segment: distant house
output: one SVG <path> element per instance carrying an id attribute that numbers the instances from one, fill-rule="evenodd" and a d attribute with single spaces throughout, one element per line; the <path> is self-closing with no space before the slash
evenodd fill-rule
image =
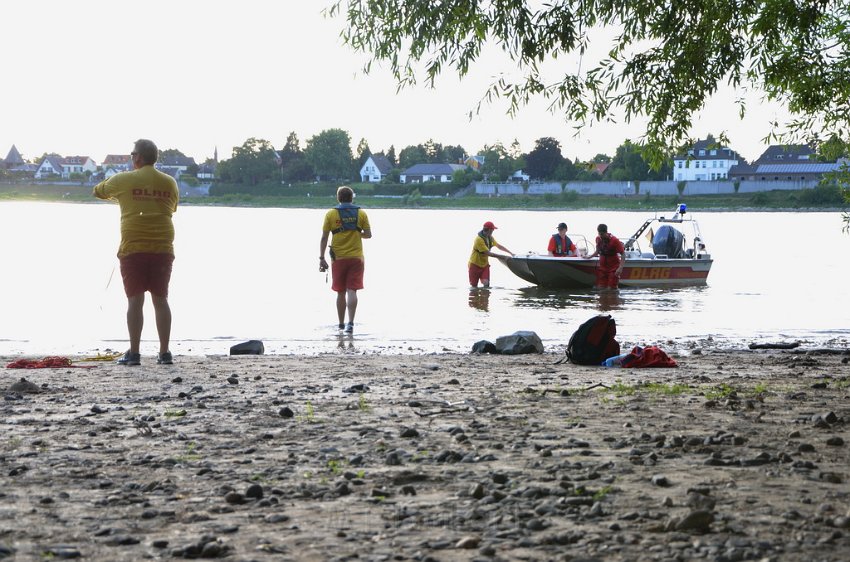
<path id="1" fill-rule="evenodd" d="M 389 160 L 384 155 L 370 155 L 364 163 L 360 170 L 361 182 L 379 182 L 391 171 L 393 167 Z"/>
<path id="2" fill-rule="evenodd" d="M 97 164 L 89 156 L 77 156 L 63 157 L 57 154 L 50 154 L 43 158 L 42 162 L 38 166 L 33 177 L 40 179 L 56 176 L 67 179 L 73 174 L 84 174 L 88 172 L 94 175 L 97 171 Z"/>
<path id="3" fill-rule="evenodd" d="M 37 165 L 29 163 L 24 163 L 8 168 L 8 172 L 16 172 L 32 177 L 38 169 Z"/>
<path id="4" fill-rule="evenodd" d="M 199 166 L 197 175 L 195 176 L 199 179 L 205 180 L 214 179 L 215 177 L 216 164 L 212 162 L 205 162 Z"/>
<path id="5" fill-rule="evenodd" d="M 44 157 L 36 170 L 34 177 L 37 179 L 44 179 L 52 176 L 61 177 L 63 172 L 62 162 L 63 158 L 59 155 L 55 154 L 51 154 Z"/>
<path id="6" fill-rule="evenodd" d="M 454 172 L 467 169 L 467 166 L 460 164 L 454 164 L 441 163 L 437 164 L 417 164 L 403 171 L 400 175 L 400 183 L 417 183 L 434 182 L 447 183 L 451 182 Z"/>
<path id="7" fill-rule="evenodd" d="M 527 182 L 531 179 L 529 175 L 524 173 L 523 170 L 517 170 L 507 179 L 511 182 L 516 182 L 518 183 Z"/>
<path id="8" fill-rule="evenodd" d="M 73 174 L 83 174 L 87 172 L 94 173 L 97 171 L 97 165 L 94 160 L 87 156 L 70 156 L 62 159 L 62 176 L 66 178 Z"/>
<path id="9" fill-rule="evenodd" d="M 814 149 L 808 145 L 771 145 L 765 151 L 753 164 L 785 164 L 805 162 L 811 160 L 815 160 L 816 154 Z"/>
<path id="10" fill-rule="evenodd" d="M 186 173 L 190 166 L 196 166 L 194 158 L 180 155 L 170 155 L 168 156 L 161 156 L 153 166 L 158 170 L 173 177 L 174 179 L 179 181 L 182 174 Z"/>
<path id="11" fill-rule="evenodd" d="M 592 163 L 589 171 L 596 174 L 600 176 L 604 175 L 604 174 L 610 165 L 610 163 L 599 162 L 601 163 Z"/>
<path id="12" fill-rule="evenodd" d="M 825 174 L 837 171 L 842 165 L 837 162 L 815 162 L 815 150 L 809 145 L 771 145 L 765 151 L 752 165 L 737 165 L 730 170 L 730 178 L 737 180 L 762 181 L 794 181 L 821 180 Z"/>
<path id="13" fill-rule="evenodd" d="M 673 172 L 675 181 L 712 181 L 728 179 L 730 169 L 734 166 L 747 163 L 745 159 L 736 152 L 730 148 L 719 145 L 716 140 L 710 138 L 697 141 L 692 148 L 688 150 L 687 154 L 677 155 L 673 160 Z"/>
<path id="14" fill-rule="evenodd" d="M 21 166 L 25 164 L 24 160 L 18 151 L 15 145 L 13 144 L 10 149 L 5 159 L 0 159 L 0 168 L 13 169 Z"/>
<path id="15" fill-rule="evenodd" d="M 155 168 L 178 179 L 180 175 L 186 172 L 190 166 L 197 166 L 194 158 L 185 156 L 175 155 L 169 155 L 171 156 L 160 157 L 156 163 Z"/>
<path id="16" fill-rule="evenodd" d="M 130 155 L 124 155 L 109 154 L 105 158 L 101 166 L 104 178 L 108 178 L 120 172 L 129 171 L 133 169 L 132 160 Z"/>
<path id="17" fill-rule="evenodd" d="M 465 165 L 474 170 L 479 171 L 484 164 L 485 160 L 485 155 L 476 155 L 474 156 L 470 156 L 465 159 L 464 162 Z"/>

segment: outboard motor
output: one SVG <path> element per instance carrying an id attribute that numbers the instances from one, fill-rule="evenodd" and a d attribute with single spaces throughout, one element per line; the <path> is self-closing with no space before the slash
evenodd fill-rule
<path id="1" fill-rule="evenodd" d="M 684 258 L 684 235 L 678 230 L 668 225 L 662 225 L 654 235 L 652 242 L 653 252 L 657 255 L 661 254 L 673 259 Z"/>

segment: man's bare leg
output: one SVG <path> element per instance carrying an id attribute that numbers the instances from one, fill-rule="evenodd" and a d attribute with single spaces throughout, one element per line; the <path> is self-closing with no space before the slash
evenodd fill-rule
<path id="1" fill-rule="evenodd" d="M 160 347 L 159 354 L 169 352 L 170 336 L 172 321 L 172 316 L 167 297 L 162 297 L 152 294 L 152 301 L 155 311 L 156 325 L 159 337 Z"/>
<path id="2" fill-rule="evenodd" d="M 128 307 L 126 316 L 129 335 L 130 345 L 129 351 L 133 353 L 139 353 L 141 335 L 144 321 L 143 316 L 143 307 L 145 298 L 144 293 L 128 298 Z"/>

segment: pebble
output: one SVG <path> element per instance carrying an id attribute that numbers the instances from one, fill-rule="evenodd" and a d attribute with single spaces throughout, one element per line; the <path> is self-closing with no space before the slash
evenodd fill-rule
<path id="1" fill-rule="evenodd" d="M 250 485 L 247 489 L 245 493 L 245 497 L 250 498 L 259 499 L 263 498 L 264 492 L 263 487 L 257 483 Z"/>
<path id="2" fill-rule="evenodd" d="M 700 510 L 689 512 L 684 518 L 683 518 L 676 523 L 675 529 L 681 531 L 688 531 L 692 530 L 699 531 L 708 531 L 711 523 L 714 521 L 714 516 L 712 512 Z"/>
<path id="3" fill-rule="evenodd" d="M 227 503 L 234 505 L 238 505 L 246 503 L 245 497 L 240 493 L 232 491 L 226 494 L 224 498 Z"/>
<path id="4" fill-rule="evenodd" d="M 292 418 L 294 417 L 294 413 L 292 409 L 287 406 L 281 408 L 278 413 L 281 417 L 286 418 Z"/>
<path id="5" fill-rule="evenodd" d="M 23 394 L 30 393 L 40 393 L 42 389 L 35 384 L 29 381 L 25 378 L 21 378 L 21 379 L 11 384 L 8 389 L 10 392 L 14 392 Z"/>
<path id="6" fill-rule="evenodd" d="M 493 473 L 492 475 L 492 479 L 494 483 L 499 484 L 504 484 L 508 482 L 508 478 L 507 474 L 503 473 Z"/>
<path id="7" fill-rule="evenodd" d="M 845 442 L 843 438 L 839 436 L 835 436 L 827 439 L 826 444 L 830 446 L 842 446 L 846 443 Z"/>
<path id="8" fill-rule="evenodd" d="M 481 541 L 481 537 L 477 536 L 466 536 L 458 540 L 454 547 L 460 549 L 473 549 L 478 547 Z"/>
<path id="9" fill-rule="evenodd" d="M 400 432 L 400 437 L 405 438 L 412 438 L 419 437 L 419 431 L 414 428 L 408 427 L 404 427 Z"/>
<path id="10" fill-rule="evenodd" d="M 656 486 L 663 487 L 669 487 L 671 484 L 669 480 L 666 476 L 657 474 L 651 477 L 651 483 Z"/>

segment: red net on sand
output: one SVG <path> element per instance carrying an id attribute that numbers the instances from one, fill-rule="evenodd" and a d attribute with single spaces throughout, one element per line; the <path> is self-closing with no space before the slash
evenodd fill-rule
<path id="1" fill-rule="evenodd" d="M 58 356 L 49 356 L 39 360 L 29 359 L 20 359 L 7 364 L 5 368 L 16 369 L 57 368 L 90 368 L 94 366 L 73 365 L 70 358 Z"/>

